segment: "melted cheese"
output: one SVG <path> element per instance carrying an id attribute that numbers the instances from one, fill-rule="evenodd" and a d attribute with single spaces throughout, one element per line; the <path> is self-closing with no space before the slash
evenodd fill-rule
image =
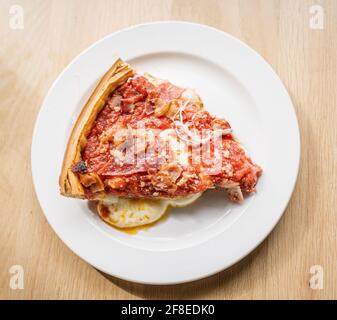
<path id="1" fill-rule="evenodd" d="M 165 213 L 169 207 L 184 207 L 194 202 L 200 197 L 202 193 L 198 193 L 185 198 L 152 200 L 148 199 L 131 199 L 111 196 L 99 202 L 97 206 L 97 210 L 101 219 L 109 224 L 118 228 L 128 228 L 137 227 L 154 223 L 154 222 L 159 220 Z"/>

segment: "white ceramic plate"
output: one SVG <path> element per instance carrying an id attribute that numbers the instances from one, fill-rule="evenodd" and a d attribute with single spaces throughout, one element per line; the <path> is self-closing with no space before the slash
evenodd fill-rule
<path id="1" fill-rule="evenodd" d="M 247 255 L 269 234 L 280 218 L 291 196 L 298 172 L 300 152 L 299 130 L 293 106 L 285 88 L 273 70 L 256 52 L 240 41 L 225 33 L 207 26 L 182 22 L 159 22 L 136 26 L 110 35 L 97 42 L 74 59 L 53 84 L 44 101 L 36 122 L 32 147 L 32 172 L 37 195 L 43 210 L 51 226 L 68 247 L 83 259 L 101 271 L 120 278 L 141 283 L 160 284 L 170 284 L 196 280 L 213 274 L 227 268 Z M 254 161 L 263 167 L 264 172 L 258 184 L 256 195 L 247 198 L 242 205 L 229 203 L 223 192 L 208 192 L 192 206 L 172 210 L 170 217 L 147 230 L 132 236 L 109 227 L 90 210 L 86 201 L 65 198 L 59 195 L 58 180 L 65 147 L 73 124 L 76 118 L 98 80 L 118 56 L 130 63 L 140 72 L 148 72 L 160 78 L 165 78 L 181 86 L 194 87 L 204 100 L 206 108 L 213 114 L 228 119 L 236 136 L 246 148 Z"/>

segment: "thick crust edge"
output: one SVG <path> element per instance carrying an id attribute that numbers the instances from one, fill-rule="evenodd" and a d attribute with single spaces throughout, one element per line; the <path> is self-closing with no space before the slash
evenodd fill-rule
<path id="1" fill-rule="evenodd" d="M 74 164 L 81 160 L 81 152 L 86 144 L 86 137 L 89 133 L 95 119 L 104 106 L 106 99 L 111 93 L 113 91 L 135 73 L 131 66 L 124 62 L 122 59 L 118 58 L 104 75 L 101 79 L 83 108 L 75 123 L 68 141 L 64 157 L 59 181 L 60 193 L 66 197 L 85 198 L 85 194 L 84 189 L 77 175 L 70 170 Z"/>

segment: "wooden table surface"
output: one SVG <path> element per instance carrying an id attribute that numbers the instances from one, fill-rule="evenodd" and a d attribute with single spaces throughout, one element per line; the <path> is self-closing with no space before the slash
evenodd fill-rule
<path id="1" fill-rule="evenodd" d="M 258 298 L 309 299 L 337 298 L 337 185 L 337 85 L 337 1 L 303 0 L 137 0 L 25 0 L 1 0 L 0 9 L 0 116 L 0 202 L 1 206 L 0 259 L 0 299 L 82 299 L 157 299 L 161 298 L 222 299 L 254 299 Z M 250 255 L 233 267 L 209 278 L 188 284 L 169 286 L 153 286 L 134 284 L 104 275 L 80 259 L 65 246 L 47 223 L 35 195 L 31 177 L 30 154 L 31 139 L 34 122 L 46 92 L 60 72 L 77 54 L 97 40 L 110 33 L 131 25 L 156 20 L 183 20 L 203 23 L 223 30 L 244 41 L 259 52 L 274 68 L 287 87 L 296 109 L 301 133 L 301 165 L 296 188 L 284 216 L 269 237 Z M 21 265 L 24 270 L 24 289 L 11 290 L 9 269 L 14 265 Z M 319 264 L 323 273 L 323 290 L 309 287 L 310 268 Z M 23 13 L 24 25 L 14 18 L 21 9 Z M 316 11 L 324 9 L 323 15 Z"/>

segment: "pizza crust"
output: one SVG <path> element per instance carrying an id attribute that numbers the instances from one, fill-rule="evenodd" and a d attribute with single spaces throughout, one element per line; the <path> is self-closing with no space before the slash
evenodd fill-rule
<path id="1" fill-rule="evenodd" d="M 104 106 L 107 97 L 119 86 L 124 83 L 127 79 L 135 74 L 134 69 L 129 65 L 119 58 L 118 58 L 101 79 L 90 97 L 81 112 L 73 128 L 66 148 L 59 180 L 60 193 L 65 196 L 85 199 L 85 194 L 84 189 L 79 179 L 78 175 L 72 172 L 72 166 L 76 163 L 81 160 L 81 153 L 86 144 L 86 137 L 90 132 L 90 130 L 97 116 Z"/>

